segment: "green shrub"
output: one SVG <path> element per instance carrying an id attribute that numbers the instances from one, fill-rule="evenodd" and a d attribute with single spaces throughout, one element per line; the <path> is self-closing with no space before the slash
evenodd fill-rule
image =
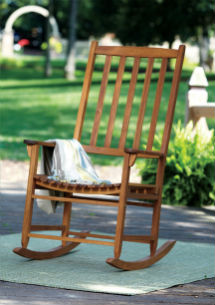
<path id="1" fill-rule="evenodd" d="M 192 121 L 184 128 L 181 127 L 181 122 L 179 122 L 174 128 L 174 135 L 173 140 L 170 141 L 169 146 L 165 172 L 162 199 L 163 197 L 163 203 L 172 205 L 175 204 L 191 206 L 198 206 L 214 204 L 215 195 L 215 187 L 214 183 L 215 173 L 215 158 L 214 135 L 214 130 L 206 134 L 201 129 L 199 124 L 194 131 L 193 129 Z M 141 173 L 143 183 L 154 183 L 157 167 L 157 161 L 151 159 L 149 160 L 139 161 L 140 175 Z M 161 139 L 161 135 L 155 139 L 155 146 L 160 148 Z"/>
<path id="2" fill-rule="evenodd" d="M 25 57 L 21 57 L 15 58 L 17 57 L 12 58 L 0 57 L 0 68 L 3 70 L 10 70 L 14 69 L 33 68 L 37 68 L 38 66 L 38 65 L 42 67 L 44 66 L 44 60 L 41 56 L 41 58 L 32 59 L 31 57 L 27 58 Z"/>
<path id="3" fill-rule="evenodd" d="M 18 61 L 14 58 L 6 58 L 2 57 L 1 59 L 0 57 L 0 68 L 5 70 L 15 68 L 21 68 L 23 64 L 21 61 Z"/>

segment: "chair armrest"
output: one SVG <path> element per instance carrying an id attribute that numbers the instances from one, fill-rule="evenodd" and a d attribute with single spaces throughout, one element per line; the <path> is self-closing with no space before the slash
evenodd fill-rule
<path id="1" fill-rule="evenodd" d="M 124 149 L 125 153 L 133 155 L 136 155 L 136 157 L 151 158 L 160 159 L 158 158 L 163 158 L 165 156 L 164 153 L 163 153 L 159 151 L 152 151 L 142 150 L 136 149 L 126 148 Z"/>
<path id="2" fill-rule="evenodd" d="M 25 139 L 24 142 L 24 144 L 29 145 L 37 145 L 49 147 L 55 147 L 55 144 L 57 143 L 53 142 L 48 142 L 33 140 L 29 140 Z"/>

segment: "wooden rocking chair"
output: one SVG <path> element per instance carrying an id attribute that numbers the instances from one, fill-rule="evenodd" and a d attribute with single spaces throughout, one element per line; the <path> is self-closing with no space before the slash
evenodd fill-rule
<path id="1" fill-rule="evenodd" d="M 22 234 L 22 246 L 13 250 L 16 254 L 32 259 L 43 259 L 54 258 L 70 251 L 81 243 L 89 243 L 112 246 L 114 247 L 114 256 L 105 261 L 115 267 L 126 270 L 133 270 L 147 267 L 158 261 L 168 253 L 176 241 L 167 241 L 157 250 L 159 230 L 162 188 L 166 157 L 183 61 L 185 48 L 182 44 L 178 50 L 170 49 L 144 47 L 112 46 L 99 46 L 94 40 L 91 45 L 74 135 L 74 138 L 81 142 L 87 153 L 123 157 L 123 164 L 121 182 L 117 184 L 88 185 L 74 184 L 52 181 L 46 176 L 37 174 L 39 147 L 46 146 L 54 149 L 56 143 L 30 140 L 25 140 L 30 158 L 30 165 Z M 117 207 L 117 219 L 115 236 L 96 234 L 88 232 L 76 232 L 70 231 L 71 202 L 75 203 Z M 124 227 L 126 208 L 129 205 L 152 208 L 152 223 L 150 235 L 124 235 Z M 32 218 L 34 199 L 41 199 L 56 200 L 64 204 L 62 225 L 32 225 Z M 158 163 L 156 179 L 154 184 L 150 185 L 129 182 L 130 171 L 137 158 L 156 159 Z M 98 96 L 98 102 L 95 108 L 95 117 L 90 136 L 87 124 L 87 133 L 84 140 L 89 139 L 89 144 L 82 143 L 83 127 L 86 118 L 88 102 L 90 95 L 90 89 L 93 84 L 92 80 L 93 70 L 97 67 L 96 76 L 98 77 L 102 57 L 105 61 Z M 123 241 L 145 243 L 150 245 L 150 255 L 143 259 L 135 261 L 122 261 L 120 257 Z M 61 245 L 57 248 L 45 252 L 39 251 L 33 251 L 27 248 L 30 238 L 41 238 L 61 241 Z M 163 134 L 160 150 L 153 150 L 154 138 L 158 126 L 159 108 L 164 112 L 163 104 L 166 105 L 166 120 L 162 119 L 163 123 Z M 134 106 L 138 110 L 136 116 L 136 126 L 132 143 L 129 142 L 129 121 L 135 122 L 132 116 Z M 97 146 L 100 123 L 105 124 L 101 116 L 109 113 L 106 134 L 100 136 L 100 142 Z M 61 197 L 37 195 L 37 189 L 53 190 L 60 191 Z M 107 94 L 111 91 L 106 89 L 110 84 L 113 94 L 109 108 L 104 108 Z M 163 88 L 166 84 L 165 77 L 169 79 L 165 90 L 169 89 L 169 97 L 166 103 L 162 96 Z M 126 102 L 120 104 L 121 98 L 120 94 L 123 85 L 127 86 Z M 146 121 L 143 128 L 144 117 L 149 105 L 151 112 L 151 121 Z M 57 230 L 61 232 L 59 236 L 43 234 L 43 230 Z M 167 68 L 169 59 L 173 67 L 171 80 Z M 110 71 L 116 73 L 116 81 L 114 86 L 112 77 L 109 85 Z M 124 112 L 124 117 L 122 117 L 121 126 L 116 119 L 118 114 Z M 154 97 L 149 100 L 150 92 L 154 90 Z M 118 67 L 111 65 L 119 60 Z M 99 65 L 94 64 L 98 55 Z M 116 139 L 117 133 L 120 136 L 117 143 Z M 98 86 L 98 79 L 94 85 Z M 145 149 L 141 149 L 145 142 Z M 149 130 L 147 136 L 147 125 Z"/>

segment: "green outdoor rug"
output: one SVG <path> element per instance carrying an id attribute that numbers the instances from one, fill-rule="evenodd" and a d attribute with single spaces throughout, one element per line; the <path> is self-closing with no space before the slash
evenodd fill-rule
<path id="1" fill-rule="evenodd" d="M 87 244 L 82 244 L 68 254 L 58 258 L 40 261 L 30 260 L 19 256 L 13 253 L 12 249 L 20 245 L 21 234 L 13 234 L 0 237 L 1 250 L 0 251 L 0 280 L 19 283 L 33 284 L 54 287 L 78 290 L 128 295 L 132 295 L 145 293 L 170 287 L 175 285 L 192 282 L 200 279 L 209 278 L 214 276 L 214 246 L 210 244 L 178 242 L 169 254 L 157 263 L 146 269 L 135 271 L 122 271 L 114 268 L 105 263 L 106 258 L 113 257 L 113 248 L 106 246 Z M 144 244 L 126 243 L 123 247 L 123 252 L 127 255 L 122 255 L 122 259 L 133 260 L 140 259 L 148 255 L 149 246 Z M 31 239 L 29 246 L 30 249 L 45 250 L 59 245 L 59 242 L 45 240 Z M 160 240 L 161 245 L 165 240 Z"/>

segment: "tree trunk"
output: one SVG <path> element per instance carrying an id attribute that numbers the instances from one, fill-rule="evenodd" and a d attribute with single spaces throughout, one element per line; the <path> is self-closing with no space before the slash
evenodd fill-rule
<path id="1" fill-rule="evenodd" d="M 49 15 L 46 20 L 46 38 L 47 46 L 45 58 L 45 76 L 48 77 L 52 74 L 51 62 L 51 58 L 50 41 L 51 31 L 50 20 L 51 16 L 52 18 L 53 12 L 53 0 L 49 0 L 49 1 L 48 7 Z"/>
<path id="2" fill-rule="evenodd" d="M 64 71 L 65 71 L 65 78 L 72 80 L 75 78 L 75 51 L 76 31 L 76 22 L 77 10 L 77 6 L 78 0 L 70 0 L 70 4 L 69 21 L 69 38 L 68 43 L 67 60 Z"/>
<path id="3" fill-rule="evenodd" d="M 171 59 L 169 59 L 167 63 L 167 71 L 171 71 Z M 172 48 L 174 40 L 170 40 L 172 41 L 168 41 L 169 47 L 170 48 Z"/>
<path id="4" fill-rule="evenodd" d="M 209 55 L 209 40 L 208 33 L 202 33 L 204 34 L 199 37 L 199 55 L 200 63 L 199 61 L 200 66 L 201 66 L 207 71 L 211 69 L 211 65 L 209 61 L 210 60 Z"/>

